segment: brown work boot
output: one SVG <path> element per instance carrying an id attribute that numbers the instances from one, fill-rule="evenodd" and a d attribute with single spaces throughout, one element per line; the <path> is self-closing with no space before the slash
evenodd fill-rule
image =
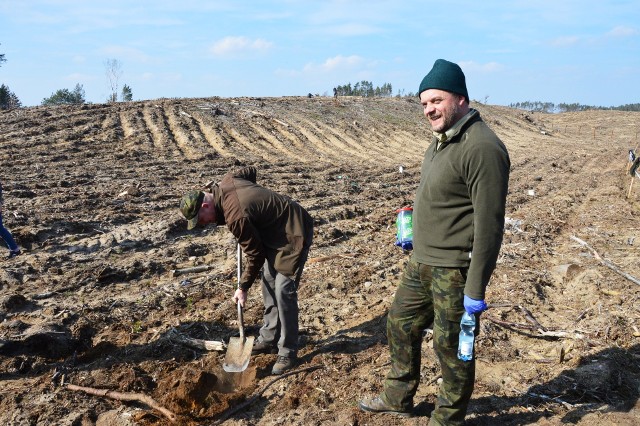
<path id="1" fill-rule="evenodd" d="M 252 355 L 263 354 L 275 354 L 278 350 L 275 344 L 271 342 L 266 342 L 261 339 L 255 339 L 252 349 Z"/>
<path id="2" fill-rule="evenodd" d="M 399 409 L 394 408 L 388 405 L 383 401 L 381 397 L 375 397 L 373 398 L 364 398 L 359 404 L 359 408 L 364 411 L 374 413 L 387 413 L 401 416 L 406 417 L 412 417 L 411 411 L 407 411 Z"/>
<path id="3" fill-rule="evenodd" d="M 293 357 L 281 356 L 277 356 L 277 360 L 272 369 L 272 375 L 279 375 L 293 368 L 297 363 L 297 358 Z"/>

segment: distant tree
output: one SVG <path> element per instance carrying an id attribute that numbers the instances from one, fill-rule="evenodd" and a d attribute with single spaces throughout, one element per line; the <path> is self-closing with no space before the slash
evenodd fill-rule
<path id="1" fill-rule="evenodd" d="M 0 54 L 0 67 L 2 63 L 2 62 L 6 62 L 5 55 L 6 54 Z"/>
<path id="2" fill-rule="evenodd" d="M 334 94 L 340 96 L 385 97 L 392 96 L 393 92 L 392 86 L 390 83 L 386 83 L 379 87 L 373 87 L 373 83 L 368 81 L 363 81 L 356 83 L 352 88 L 351 83 L 337 86 L 334 90 Z"/>
<path id="3" fill-rule="evenodd" d="M 21 107 L 21 103 L 17 96 L 12 92 L 10 90 L 8 86 L 2 84 L 0 87 L 0 109 L 12 109 Z"/>
<path id="4" fill-rule="evenodd" d="M 627 104 L 613 108 L 614 109 L 624 111 L 640 111 L 640 103 L 636 103 L 634 104 Z"/>
<path id="5" fill-rule="evenodd" d="M 110 86 L 111 92 L 107 100 L 109 102 L 117 102 L 118 94 L 118 90 L 119 80 L 122 74 L 122 67 L 121 62 L 116 59 L 107 59 L 104 64 L 107 78 Z"/>
<path id="6" fill-rule="evenodd" d="M 121 94 L 121 100 L 124 102 L 128 102 L 132 101 L 133 98 L 132 93 L 132 89 L 126 84 L 124 84 Z"/>
<path id="7" fill-rule="evenodd" d="M 529 101 L 519 102 L 510 104 L 509 106 L 515 108 L 522 109 L 533 112 L 541 112 L 552 113 L 556 111 L 556 105 L 551 102 L 543 102 L 537 101 L 533 102 Z"/>
<path id="8" fill-rule="evenodd" d="M 72 92 L 67 89 L 62 89 L 58 90 L 52 94 L 49 98 L 44 98 L 41 105 L 53 105 L 76 104 L 85 104 L 85 93 L 82 85 L 77 83 L 75 87 Z"/>

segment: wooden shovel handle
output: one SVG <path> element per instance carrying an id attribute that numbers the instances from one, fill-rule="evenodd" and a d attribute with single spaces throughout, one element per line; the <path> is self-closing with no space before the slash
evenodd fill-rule
<path id="1" fill-rule="evenodd" d="M 238 242 L 237 247 L 237 274 L 238 290 L 240 287 L 240 282 L 242 271 L 242 254 L 240 245 Z M 240 337 L 244 343 L 245 338 L 244 334 L 243 311 L 242 306 L 238 300 L 237 307 L 238 311 L 239 329 Z"/>

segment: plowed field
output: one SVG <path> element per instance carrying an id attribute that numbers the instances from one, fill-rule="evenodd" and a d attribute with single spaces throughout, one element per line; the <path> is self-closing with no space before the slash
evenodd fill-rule
<path id="1" fill-rule="evenodd" d="M 4 222 L 25 251 L 20 257 L 0 261 L 0 425 L 166 425 L 172 417 L 181 425 L 425 425 L 434 406 L 439 372 L 429 331 L 424 334 L 422 380 L 415 400 L 417 417 L 406 419 L 360 412 L 356 402 L 379 392 L 390 362 L 385 333 L 386 314 L 408 255 L 395 246 L 395 209 L 412 204 L 430 131 L 416 99 L 306 98 L 176 99 L 0 111 L 0 177 L 5 190 Z M 483 316 L 477 345 L 477 384 L 467 418 L 469 425 L 577 424 L 581 425 L 640 424 L 640 224 L 640 181 L 630 188 L 628 150 L 639 146 L 640 113 L 596 111 L 550 115 L 472 103 L 509 149 L 512 165 L 504 243 L 487 297 L 490 308 Z M 244 374 L 225 374 L 221 367 L 225 351 L 204 348 L 204 341 L 225 343 L 237 333 L 236 307 L 231 300 L 236 278 L 235 241 L 225 227 L 188 231 L 177 207 L 182 193 L 221 178 L 229 169 L 255 164 L 260 184 L 297 199 L 315 218 L 315 239 L 299 292 L 302 328 L 299 372 L 275 381 L 269 374 L 276 355 L 255 355 Z M 261 327 L 262 307 L 258 283 L 250 291 L 244 322 L 252 335 Z M 97 395 L 79 390 L 70 385 L 98 390 Z"/>

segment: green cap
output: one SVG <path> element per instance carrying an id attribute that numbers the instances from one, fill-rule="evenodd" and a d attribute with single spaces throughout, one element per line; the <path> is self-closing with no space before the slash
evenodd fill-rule
<path id="1" fill-rule="evenodd" d="M 430 89 L 438 89 L 462 95 L 469 101 L 469 98 L 466 85 L 465 76 L 460 66 L 456 64 L 443 59 L 439 59 L 435 61 L 432 69 L 423 79 L 419 87 L 418 96 L 424 91 Z"/>
<path id="2" fill-rule="evenodd" d="M 181 212 L 188 221 L 187 228 L 190 230 L 197 226 L 198 220 L 198 213 L 203 201 L 205 193 L 201 191 L 191 191 L 182 197 L 180 204 L 180 208 Z"/>

